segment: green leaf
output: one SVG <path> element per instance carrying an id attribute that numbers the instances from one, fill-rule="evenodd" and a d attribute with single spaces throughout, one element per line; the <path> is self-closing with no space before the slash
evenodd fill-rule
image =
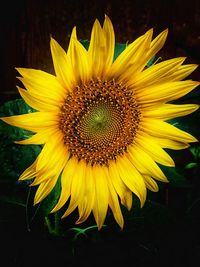
<path id="1" fill-rule="evenodd" d="M 127 44 L 117 43 L 115 45 L 114 57 L 113 60 L 114 62 L 118 56 L 124 51 L 127 46 Z"/>
<path id="2" fill-rule="evenodd" d="M 147 67 L 149 67 L 154 63 L 155 59 L 155 54 L 147 63 Z"/>
<path id="3" fill-rule="evenodd" d="M 169 186 L 175 187 L 179 187 L 190 188 L 192 187 L 191 183 L 189 182 L 181 171 L 174 167 L 164 167 L 163 165 L 162 169 L 164 169 L 164 173 L 165 173 L 169 181 Z"/>
<path id="4" fill-rule="evenodd" d="M 199 165 L 197 163 L 193 162 L 190 163 L 185 166 L 185 169 L 192 169 L 197 167 Z"/>
<path id="5" fill-rule="evenodd" d="M 87 51 L 89 47 L 89 43 L 91 43 L 87 40 L 80 40 L 80 43 L 84 46 Z"/>

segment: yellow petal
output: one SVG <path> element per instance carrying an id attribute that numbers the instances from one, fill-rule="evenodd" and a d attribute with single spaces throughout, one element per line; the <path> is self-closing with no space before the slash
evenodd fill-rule
<path id="1" fill-rule="evenodd" d="M 93 167 L 89 165 L 87 165 L 86 168 L 86 177 L 85 190 L 84 194 L 83 201 L 79 203 L 78 207 L 79 211 L 79 218 L 76 222 L 76 224 L 79 224 L 83 222 L 87 219 L 91 212 L 93 208 L 95 196 L 95 187 L 93 173 Z"/>
<path id="2" fill-rule="evenodd" d="M 44 146 L 40 154 L 39 154 L 37 163 L 36 170 L 39 170 L 46 169 L 47 171 L 53 169 L 56 173 L 57 171 L 57 166 L 59 166 L 58 162 L 62 162 L 69 159 L 69 153 L 63 141 L 63 137 L 61 133 L 58 131 L 49 137 L 48 141 Z"/>
<path id="3" fill-rule="evenodd" d="M 193 64 L 185 64 L 187 65 L 182 65 L 180 66 L 171 73 L 166 76 L 161 77 L 153 84 L 157 84 L 166 83 L 170 81 L 172 82 L 175 81 L 180 81 L 182 80 L 191 74 L 198 66 L 199 65 Z M 155 67 L 157 65 L 156 63 Z"/>
<path id="4" fill-rule="evenodd" d="M 61 176 L 61 192 L 60 197 L 57 203 L 51 212 L 55 212 L 61 208 L 67 201 L 69 198 L 71 194 L 71 185 L 74 173 L 76 171 L 78 162 L 75 158 L 72 157 L 66 164 L 66 165 Z"/>
<path id="5" fill-rule="evenodd" d="M 38 172 L 36 172 L 36 168 L 37 158 L 24 172 L 20 175 L 19 180 L 25 180 L 34 178 Z"/>
<path id="6" fill-rule="evenodd" d="M 71 91 L 75 84 L 75 79 L 74 75 L 75 75 L 73 70 L 71 60 L 62 47 L 52 38 L 51 39 L 50 44 L 54 67 L 56 75 L 63 86 L 66 90 Z"/>
<path id="7" fill-rule="evenodd" d="M 158 119 L 167 120 L 178 117 L 181 117 L 189 114 L 195 111 L 199 108 L 199 105 L 195 104 L 173 105 L 175 104 L 162 104 L 164 105 L 160 105 L 153 107 L 152 106 L 146 109 L 143 109 L 143 114 L 145 117 L 149 117 Z"/>
<path id="8" fill-rule="evenodd" d="M 22 89 L 18 87 L 18 90 L 21 96 L 28 105 L 35 109 L 39 111 L 51 111 L 49 112 L 56 111 L 54 112 L 58 111 L 59 106 L 60 106 L 64 103 L 62 102 L 54 102 L 50 99 L 47 98 L 49 97 L 41 97 L 41 96 L 29 91 Z"/>
<path id="9" fill-rule="evenodd" d="M 129 146 L 128 156 L 127 154 L 127 156 L 132 163 L 137 169 L 137 170 L 143 174 L 150 176 L 151 176 L 156 179 L 163 182 L 168 182 L 167 178 L 152 158 L 144 151 L 137 145 Z"/>
<path id="10" fill-rule="evenodd" d="M 184 65 L 181 65 L 173 74 L 169 75 L 167 79 L 173 81 L 183 80 L 185 78 L 191 74 L 198 66 L 199 65 L 193 64 L 188 64 Z M 163 81 L 164 83 L 164 80 Z"/>
<path id="11" fill-rule="evenodd" d="M 95 20 L 92 30 L 91 37 L 91 39 L 88 51 L 89 60 L 89 64 L 92 72 L 92 76 L 95 78 L 97 77 L 102 79 L 109 70 L 111 66 L 113 61 L 115 42 L 115 37 L 113 28 L 112 24 L 110 20 L 106 15 L 103 26 L 103 30 L 98 20 Z"/>
<path id="12" fill-rule="evenodd" d="M 114 187 L 114 188 L 119 196 L 121 200 L 121 203 L 125 206 L 126 206 L 128 210 L 130 210 L 132 206 L 132 193 L 130 190 L 124 183 L 120 177 L 119 173 L 116 167 L 116 163 L 112 161 L 109 164 L 109 175 L 112 183 Z"/>
<path id="13" fill-rule="evenodd" d="M 34 205 L 38 204 L 40 202 L 51 192 L 55 185 L 57 181 L 58 177 L 56 175 L 54 178 L 50 179 L 49 180 L 44 182 L 40 184 L 36 192 L 34 199 Z"/>
<path id="14" fill-rule="evenodd" d="M 147 118 L 149 119 L 142 121 L 141 126 L 141 127 L 144 131 L 145 132 L 155 137 L 164 138 L 173 140 L 184 143 L 197 142 L 197 139 L 188 133 L 185 132 L 179 129 L 174 126 L 167 123 L 159 120 Z"/>
<path id="15" fill-rule="evenodd" d="M 76 84 L 84 83 L 88 83 L 87 82 L 91 76 L 91 74 L 89 66 L 88 53 L 86 49 L 83 46 L 76 38 L 72 37 L 70 41 L 70 44 L 68 50 L 68 54 L 70 58 L 72 65 L 73 71 L 75 74 Z"/>
<path id="16" fill-rule="evenodd" d="M 89 62 L 92 72 L 93 77 L 97 77 L 101 78 L 102 73 L 104 68 L 106 51 L 105 41 L 105 37 L 102 29 L 100 24 L 98 20 L 96 19 L 93 26 L 92 30 L 90 43 L 88 51 Z"/>
<path id="17" fill-rule="evenodd" d="M 69 215 L 78 205 L 83 199 L 85 189 L 86 177 L 85 178 L 86 172 L 85 174 L 86 168 L 86 163 L 82 160 L 83 161 L 79 161 L 77 167 L 76 171 L 74 172 L 71 184 L 71 196 L 69 206 L 66 211 L 62 217 L 63 218 Z"/>
<path id="18" fill-rule="evenodd" d="M 154 142 L 158 143 L 161 147 L 166 148 L 172 149 L 176 150 L 185 149 L 189 147 L 189 144 L 188 143 L 184 143 L 168 139 L 167 137 L 165 138 L 155 137 L 151 136 L 154 141 Z"/>
<path id="19" fill-rule="evenodd" d="M 175 58 L 168 60 L 162 62 L 154 65 L 148 68 L 142 72 L 137 75 L 133 80 L 133 84 L 132 85 L 134 89 L 138 90 L 141 88 L 149 86 L 158 82 L 164 77 L 168 77 L 168 76 L 176 71 L 180 65 L 184 62 L 185 58 L 181 57 L 179 58 Z"/>
<path id="20" fill-rule="evenodd" d="M 120 157 L 119 157 L 116 162 L 118 170 L 119 170 L 120 176 L 123 181 L 130 190 L 140 199 L 141 205 L 142 206 L 144 205 L 146 198 L 146 189 L 143 178 L 131 162 L 124 156 Z"/>
<path id="21" fill-rule="evenodd" d="M 158 84 L 141 89 L 138 93 L 136 90 L 137 98 L 137 102 L 140 104 L 146 104 L 151 103 L 149 104 L 160 102 L 167 102 L 181 97 L 185 95 L 191 91 L 200 84 L 199 82 L 188 80 L 184 81 L 181 81 L 169 82 L 162 84 Z"/>
<path id="22" fill-rule="evenodd" d="M 24 77 L 18 77 L 18 78 L 24 85 L 29 92 L 34 93 L 41 97 L 41 99 L 43 98 L 47 98 L 49 102 L 51 99 L 55 104 L 63 100 L 66 96 L 67 91 L 66 90 L 59 82 L 56 78 L 56 77 L 43 71 L 39 70 L 22 68 L 17 68 L 17 71 Z"/>
<path id="23" fill-rule="evenodd" d="M 108 170 L 106 170 L 107 172 L 107 179 L 109 191 L 109 200 L 108 198 L 109 205 L 113 213 L 113 215 L 116 221 L 121 228 L 123 228 L 124 224 L 124 221 L 121 210 L 119 203 L 118 197 L 116 192 L 111 181 L 111 177 L 109 175 Z"/>
<path id="24" fill-rule="evenodd" d="M 39 155 L 38 160 L 36 167 L 36 171 L 37 169 L 39 173 L 37 174 L 35 179 L 33 183 L 30 185 L 37 185 L 45 181 L 46 180 L 51 178 L 54 179 L 54 177 L 58 177 L 60 175 L 64 168 L 68 160 L 70 155 L 66 148 L 62 149 L 61 147 L 57 146 L 53 151 L 51 154 L 45 154 L 46 156 L 45 162 L 44 163 L 44 159 L 42 163 L 46 165 L 41 166 L 39 160 L 41 160 L 41 157 L 42 153 Z"/>
<path id="25" fill-rule="evenodd" d="M 162 49 L 162 48 L 165 43 L 168 33 L 168 29 L 167 29 L 162 32 L 154 39 L 153 40 L 150 45 L 150 48 L 145 57 L 147 63 L 154 55 L 156 55 L 158 51 Z"/>
<path id="26" fill-rule="evenodd" d="M 146 152 L 152 159 L 161 164 L 167 166 L 171 167 L 175 166 L 175 164 L 172 158 L 149 136 L 139 132 L 137 135 L 137 137 L 135 139 L 137 146 L 138 146 Z"/>
<path id="27" fill-rule="evenodd" d="M 54 126 L 55 128 L 55 130 L 58 126 L 58 119 L 59 121 L 57 114 L 49 112 L 34 112 L 29 114 L 17 115 L 8 117 L 4 117 L 0 119 L 11 125 L 28 130 L 33 132 L 37 132 L 41 130 L 41 129 L 45 129 L 46 127 L 50 127 Z"/>
<path id="28" fill-rule="evenodd" d="M 105 18 L 103 26 L 103 30 L 105 37 L 106 53 L 105 57 L 104 72 L 106 72 L 107 73 L 111 66 L 113 61 L 115 45 L 115 36 L 113 26 L 111 21 L 108 16 L 105 15 Z"/>
<path id="29" fill-rule="evenodd" d="M 153 180 L 150 176 L 144 175 L 143 174 L 145 184 L 147 188 L 153 192 L 158 192 L 159 189 L 157 184 L 154 180 L 154 178 Z"/>
<path id="30" fill-rule="evenodd" d="M 49 127 L 44 129 L 43 129 L 29 138 L 24 140 L 16 141 L 14 142 L 17 144 L 25 145 L 30 144 L 35 144 L 40 145 L 46 143 L 50 136 L 56 132 L 55 127 Z"/>
<path id="31" fill-rule="evenodd" d="M 102 226 L 105 220 L 106 215 L 108 207 L 108 203 L 109 193 L 108 188 L 106 171 L 104 166 L 100 166 L 96 165 L 97 166 L 93 166 L 93 173 L 95 188 L 95 197 L 93 211 L 94 217 L 99 229 L 101 229 Z"/>
<path id="32" fill-rule="evenodd" d="M 123 80 L 128 77 L 129 78 L 134 75 L 135 71 L 142 65 L 144 64 L 143 60 L 141 60 L 141 59 L 146 51 L 149 47 L 153 31 L 152 29 L 145 34 L 134 41 L 134 42 L 127 46 L 127 47 L 117 58 L 112 65 L 108 75 L 109 77 L 114 78 L 112 77 L 118 78 Z"/>

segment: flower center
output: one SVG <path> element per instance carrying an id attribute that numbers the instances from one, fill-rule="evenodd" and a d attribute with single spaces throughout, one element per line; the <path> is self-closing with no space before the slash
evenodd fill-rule
<path id="1" fill-rule="evenodd" d="M 92 80 L 88 83 L 80 86 L 76 86 L 73 91 L 69 93 L 61 109 L 60 118 L 60 128 L 64 135 L 64 142 L 67 146 L 70 153 L 79 160 L 83 159 L 88 163 L 93 164 L 108 165 L 110 160 L 115 160 L 119 154 L 120 155 L 126 152 L 128 145 L 132 144 L 135 135 L 139 125 L 140 115 L 140 111 L 131 91 L 128 91 L 126 87 L 122 84 L 115 83 L 115 80 L 110 81 Z"/>
<path id="2" fill-rule="evenodd" d="M 103 149 L 111 144 L 120 134 L 120 129 L 122 132 L 123 126 L 123 120 L 120 111 L 120 107 L 110 99 L 106 97 L 101 97 L 101 100 L 98 98 L 91 103 L 86 110 L 86 113 L 80 119 L 79 123 L 77 126 L 77 132 L 79 133 L 80 137 L 84 142 L 92 147 L 100 147 Z"/>

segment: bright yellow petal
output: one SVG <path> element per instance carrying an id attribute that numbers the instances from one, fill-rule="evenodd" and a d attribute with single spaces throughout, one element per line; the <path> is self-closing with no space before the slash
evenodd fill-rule
<path id="1" fill-rule="evenodd" d="M 36 94 L 42 98 L 47 98 L 49 102 L 51 100 L 56 106 L 56 103 L 60 102 L 64 101 L 63 100 L 66 96 L 66 90 L 59 82 L 56 78 L 56 77 L 43 71 L 39 70 L 22 68 L 17 68 L 17 71 L 24 77 L 18 77 L 18 78 L 24 85 L 29 92 Z"/>
<path id="2" fill-rule="evenodd" d="M 158 166 L 152 158 L 144 151 L 137 145 L 132 145 L 134 146 L 129 146 L 128 154 L 127 156 L 134 166 L 137 168 L 138 172 L 142 172 L 141 173 L 146 175 L 151 176 L 156 179 L 163 182 L 168 182 L 168 181 L 165 175 Z"/>
<path id="3" fill-rule="evenodd" d="M 98 20 L 95 20 L 92 30 L 91 37 L 91 39 L 88 51 L 89 60 L 89 64 L 91 69 L 93 79 L 94 78 L 101 78 L 105 77 L 105 75 L 109 70 L 111 66 L 113 61 L 115 42 L 115 37 L 113 28 L 112 24 L 110 20 L 106 15 L 105 18 L 104 23 L 102 28 Z"/>
<path id="4" fill-rule="evenodd" d="M 71 91 L 75 84 L 75 80 L 74 73 L 72 66 L 71 60 L 62 47 L 52 38 L 51 39 L 50 44 L 54 67 L 56 75 L 63 86 L 66 90 L 67 91 Z"/>
<path id="5" fill-rule="evenodd" d="M 44 128 L 49 127 L 55 126 L 55 130 L 58 126 L 58 121 L 59 119 L 57 115 L 53 112 L 34 112 L 29 114 L 17 115 L 8 117 L 4 117 L 0 119 L 3 120 L 3 121 L 13 126 L 14 126 L 28 130 L 33 132 L 37 132 Z"/>
<path id="6" fill-rule="evenodd" d="M 144 181 L 147 188 L 153 192 L 158 192 L 159 189 L 157 184 L 155 180 L 154 182 L 154 178 L 153 180 L 150 176 L 144 175 L 143 174 Z"/>
<path id="7" fill-rule="evenodd" d="M 185 58 L 181 57 L 179 58 L 175 58 L 168 60 L 162 62 L 154 65 L 148 68 L 142 72 L 140 73 L 135 77 L 134 76 L 132 87 L 133 85 L 133 89 L 137 89 L 138 91 L 141 87 L 142 88 L 149 86 L 158 82 L 164 77 L 168 77 L 168 76 L 176 71 L 180 65 L 184 62 Z"/>
<path id="8" fill-rule="evenodd" d="M 108 203 L 109 193 L 108 188 L 106 171 L 104 166 L 100 166 L 96 165 L 97 166 L 93 166 L 93 173 L 95 188 L 95 197 L 93 211 L 94 217 L 99 229 L 101 229 L 102 226 L 105 220 L 106 215 L 108 207 Z"/>
<path id="9" fill-rule="evenodd" d="M 36 167 L 36 171 L 37 169 L 39 173 L 37 174 L 35 179 L 31 185 L 37 185 L 51 178 L 54 179 L 54 177 L 58 177 L 60 175 L 64 168 L 70 156 L 66 148 L 62 148 L 58 146 L 55 148 L 54 146 L 54 152 L 50 154 L 46 154 L 47 159 L 46 162 L 46 166 L 41 167 L 39 163 L 40 157 L 40 155 L 39 154 L 38 161 Z"/>
<path id="10" fill-rule="evenodd" d="M 63 141 L 63 137 L 61 133 L 58 131 L 49 137 L 48 141 L 44 146 L 38 158 L 36 169 L 38 171 L 44 169 L 42 170 L 46 169 L 47 173 L 52 169 L 53 170 L 57 171 L 56 169 L 59 164 L 58 163 L 69 159 L 69 153 Z"/>
<path id="11" fill-rule="evenodd" d="M 147 52 L 145 58 L 147 63 L 154 55 L 156 55 L 158 51 L 162 49 L 162 48 L 165 43 L 168 33 L 168 29 L 167 29 L 162 32 L 151 42 L 149 51 Z"/>
<path id="12" fill-rule="evenodd" d="M 111 21 L 108 16 L 105 15 L 105 18 L 103 26 L 103 31 L 105 36 L 106 50 L 106 55 L 104 67 L 104 72 L 108 73 L 107 72 L 110 68 L 112 64 L 114 55 L 115 43 L 115 36 L 113 26 Z"/>
<path id="13" fill-rule="evenodd" d="M 41 97 L 41 96 L 29 91 L 22 89 L 18 87 L 18 90 L 21 96 L 28 105 L 35 109 L 39 111 L 51 111 L 49 112 L 56 111 L 54 112 L 58 111 L 59 106 L 60 106 L 64 103 L 62 102 L 54 102 L 50 99 L 47 98 L 49 97 Z"/>
<path id="14" fill-rule="evenodd" d="M 175 81 L 180 81 L 184 79 L 190 75 L 198 66 L 199 65 L 193 64 L 185 64 L 187 65 L 182 65 L 177 68 L 174 72 L 171 73 L 166 76 L 160 77 L 161 78 L 154 82 L 156 83 L 154 84 L 158 83 L 156 84 L 166 83 L 170 81 L 172 82 Z M 157 65 L 156 63 L 155 67 Z"/>
<path id="15" fill-rule="evenodd" d="M 73 71 L 75 74 L 76 84 L 79 85 L 77 84 L 87 83 L 90 77 L 91 79 L 91 74 L 89 66 L 88 53 L 87 51 L 79 41 L 74 37 L 72 37 L 70 41 L 70 44 L 68 49 L 68 53 L 67 53 L 70 58 L 72 65 Z"/>
<path id="16" fill-rule="evenodd" d="M 22 140 L 18 141 L 15 141 L 16 144 L 26 145 L 29 144 L 33 144 L 40 145 L 46 143 L 50 136 L 56 132 L 55 127 L 50 127 L 43 129 L 29 138 L 27 139 Z"/>
<path id="17" fill-rule="evenodd" d="M 175 104 L 164 104 L 160 105 L 146 108 L 148 109 L 143 109 L 143 116 L 157 119 L 167 120 L 178 117 L 184 116 L 189 114 L 195 111 L 199 108 L 199 105 L 195 104 L 173 105 Z"/>
<path id="18" fill-rule="evenodd" d="M 54 135 L 44 147 L 34 163 L 27 169 L 23 172 L 19 179 L 22 180 L 28 179 L 35 178 L 33 184 L 31 185 L 35 185 L 46 182 L 49 183 L 45 180 L 53 180 L 57 179 L 65 165 L 68 158 L 69 158 L 69 154 L 65 146 L 64 145 L 59 143 L 60 139 L 59 141 L 58 135 Z M 40 197 L 40 189 L 38 193 Z M 44 192 L 43 191 L 42 196 L 46 193 Z M 55 141 L 55 140 L 58 140 L 58 143 L 56 142 Z M 51 141 L 54 140 L 54 143 Z M 44 187 L 46 186 L 43 183 Z"/>
<path id="19" fill-rule="evenodd" d="M 30 179 L 35 178 L 35 177 L 38 172 L 36 172 L 36 166 L 38 157 L 24 172 L 20 175 L 19 180 L 26 180 Z"/>
<path id="20" fill-rule="evenodd" d="M 108 170 L 106 170 L 107 174 L 107 179 L 109 191 L 109 200 L 108 198 L 109 205 L 113 213 L 113 215 L 116 221 L 121 228 L 123 228 L 124 222 L 124 221 L 121 210 L 119 203 L 119 200 L 116 192 L 111 181 L 111 177 L 109 175 Z"/>
<path id="21" fill-rule="evenodd" d="M 66 203 L 69 198 L 71 194 L 71 185 L 74 173 L 76 171 L 78 162 L 75 158 L 72 157 L 66 164 L 66 165 L 61 176 L 61 192 L 60 197 L 57 203 L 51 212 L 55 212 L 61 208 Z"/>
<path id="22" fill-rule="evenodd" d="M 126 206 L 128 210 L 130 210 L 132 206 L 132 193 L 130 190 L 124 183 L 120 177 L 119 173 L 117 169 L 116 164 L 114 161 L 111 161 L 109 164 L 109 175 L 112 183 L 115 189 L 121 200 L 121 203 L 125 206 Z"/>
<path id="23" fill-rule="evenodd" d="M 166 81 L 163 78 L 163 82 L 166 82 L 167 80 L 167 79 L 171 81 L 177 81 L 182 80 L 189 76 L 198 66 L 199 65 L 193 64 L 185 64 L 187 65 L 182 65 L 173 73 L 166 78 L 165 77 Z"/>
<path id="24" fill-rule="evenodd" d="M 164 138 L 173 140 L 184 143 L 197 142 L 197 139 L 188 133 L 185 132 L 179 129 L 174 126 L 167 123 L 159 120 L 153 119 L 148 118 L 148 119 L 144 121 L 141 123 L 141 127 L 144 131 L 145 132 L 155 137 Z"/>
<path id="25" fill-rule="evenodd" d="M 51 192 L 55 185 L 57 181 L 58 177 L 53 177 L 55 178 L 49 179 L 50 180 L 44 182 L 40 184 L 36 192 L 34 199 L 34 205 L 38 204 L 40 202 Z"/>
<path id="26" fill-rule="evenodd" d="M 115 77 L 115 79 L 123 80 L 128 77 L 129 78 L 134 75 L 135 71 L 142 65 L 144 64 L 143 60 L 141 60 L 145 52 L 149 47 L 151 39 L 153 32 L 152 28 L 142 36 L 135 40 L 134 42 L 127 46 L 127 47 L 117 58 L 112 65 L 108 75 L 109 79 Z"/>
<path id="27" fill-rule="evenodd" d="M 165 138 L 155 137 L 151 136 L 151 137 L 154 141 L 155 142 L 163 148 L 167 148 L 177 150 L 185 149 L 189 147 L 190 145 L 188 143 L 184 143 L 168 139 L 167 137 Z"/>
<path id="28" fill-rule="evenodd" d="M 104 67 L 105 61 L 106 50 L 105 41 L 105 37 L 103 31 L 100 24 L 98 20 L 96 19 L 93 26 L 92 30 L 90 43 L 88 51 L 89 62 L 92 72 L 92 76 L 96 78 L 96 77 L 101 78 Z"/>
<path id="29" fill-rule="evenodd" d="M 75 210 L 75 209 L 78 205 L 83 199 L 85 189 L 86 177 L 85 178 L 86 172 L 85 174 L 86 168 L 86 163 L 82 160 L 83 161 L 79 161 L 75 172 L 74 171 L 73 177 L 71 183 L 71 196 L 69 205 L 66 211 L 62 217 L 63 218 L 67 216 L 73 211 Z"/>
<path id="30" fill-rule="evenodd" d="M 87 219 L 90 214 L 92 210 L 94 205 L 95 193 L 95 187 L 93 174 L 93 170 L 92 166 L 88 165 L 86 167 L 86 177 L 85 190 L 83 200 L 81 203 L 80 201 L 78 206 L 79 214 L 79 218 L 76 222 L 76 224 L 79 224 L 83 222 Z"/>
<path id="31" fill-rule="evenodd" d="M 138 93 L 136 89 L 137 98 L 137 102 L 142 105 L 142 104 L 146 104 L 150 103 L 150 104 L 163 102 L 167 102 L 173 100 L 175 100 L 185 95 L 191 91 L 200 84 L 199 82 L 188 80 L 184 81 L 181 81 L 169 82 L 162 84 L 158 84 L 141 89 Z"/>
<path id="32" fill-rule="evenodd" d="M 135 139 L 136 145 L 140 147 L 142 149 L 155 161 L 163 165 L 171 167 L 175 166 L 175 164 L 172 158 L 151 138 L 152 137 L 144 134 L 145 133 L 139 132 L 138 132 L 137 136 Z"/>
<path id="33" fill-rule="evenodd" d="M 146 187 L 144 183 L 144 181 L 141 175 L 134 166 L 128 159 L 127 157 L 123 156 L 121 157 L 119 157 L 116 162 L 117 168 L 119 172 L 121 178 L 128 188 L 140 199 L 141 205 L 142 206 L 144 205 L 146 198 Z"/>

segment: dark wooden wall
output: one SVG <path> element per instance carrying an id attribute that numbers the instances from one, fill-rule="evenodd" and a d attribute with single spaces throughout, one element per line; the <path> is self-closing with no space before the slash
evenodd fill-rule
<path id="1" fill-rule="evenodd" d="M 198 63 L 200 60 L 200 0 L 131 0 L 125 0 L 117 1 L 111 0 L 105 1 L 79 0 L 20 0 L 16 1 L 8 0 L 1 6 L 0 17 L 1 51 L 1 67 L 0 104 L 7 100 L 13 99 L 17 97 L 16 84 L 18 82 L 15 77 L 17 73 L 14 68 L 17 67 L 25 67 L 38 68 L 53 73 L 52 63 L 49 46 L 49 41 L 51 34 L 65 49 L 68 43 L 70 34 L 73 26 L 76 25 L 78 29 L 78 37 L 82 39 L 89 39 L 91 28 L 96 17 L 102 22 L 106 13 L 111 18 L 114 25 L 116 36 L 116 41 L 121 42 L 131 41 L 151 27 L 155 28 L 155 34 L 168 27 L 170 31 L 168 40 L 162 52 L 163 57 L 166 58 L 177 56 L 188 56 L 188 62 Z M 198 69 L 193 75 L 194 79 L 199 79 L 199 72 Z"/>

